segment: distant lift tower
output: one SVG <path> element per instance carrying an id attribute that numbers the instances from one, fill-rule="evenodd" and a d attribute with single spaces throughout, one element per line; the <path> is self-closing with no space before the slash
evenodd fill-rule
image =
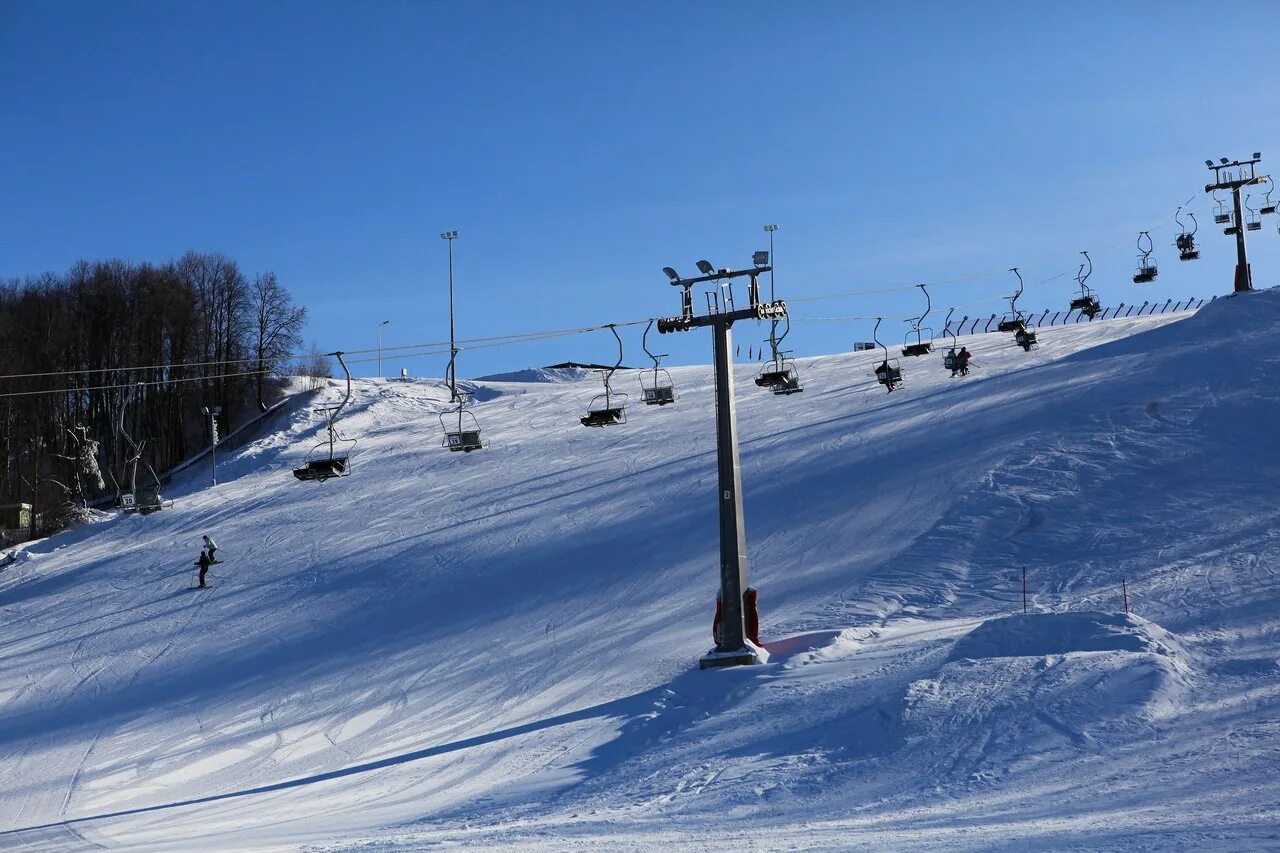
<path id="1" fill-rule="evenodd" d="M 1230 161 L 1224 157 L 1216 164 L 1211 160 L 1205 160 L 1205 165 L 1215 173 L 1214 182 L 1206 185 L 1205 192 L 1210 193 L 1216 190 L 1231 190 L 1234 207 L 1232 224 L 1223 231 L 1229 235 L 1234 234 L 1236 240 L 1237 258 L 1234 281 L 1234 293 L 1252 291 L 1251 273 L 1247 257 L 1240 188 L 1269 182 L 1269 176 L 1257 174 L 1257 166 L 1260 162 L 1261 154 L 1256 151 L 1250 159 L 1242 161 Z"/>
<path id="2" fill-rule="evenodd" d="M 741 498 L 741 474 L 734 399 L 731 327 L 735 321 L 744 319 L 773 321 L 786 316 L 787 309 L 784 301 L 760 302 L 759 275 L 770 270 L 768 252 L 756 252 L 753 257 L 753 268 L 744 270 L 716 269 L 706 259 L 697 262 L 701 276 L 685 279 L 669 267 L 663 269 L 673 284 L 682 288 L 682 310 L 680 316 L 658 319 L 659 333 L 685 332 L 698 327 L 711 327 L 713 331 L 717 429 L 718 491 L 720 554 L 721 629 L 716 649 L 700 660 L 701 668 L 753 664 L 760 661 L 762 651 L 747 639 L 744 621 L 743 595 L 748 586 L 748 567 L 744 519 Z M 695 316 L 691 288 L 699 283 L 713 283 L 717 287 L 706 293 L 707 313 Z M 737 310 L 733 299 L 732 279 L 749 276 L 748 307 Z"/>

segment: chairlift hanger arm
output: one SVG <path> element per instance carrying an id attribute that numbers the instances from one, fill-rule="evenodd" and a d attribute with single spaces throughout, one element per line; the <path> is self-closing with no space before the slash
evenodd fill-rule
<path id="1" fill-rule="evenodd" d="M 767 265 L 759 267 L 753 267 L 749 269 L 739 270 L 726 269 L 707 275 L 690 278 L 675 278 L 669 282 L 673 286 L 691 287 L 696 284 L 707 282 L 726 280 L 746 276 L 756 276 L 772 270 L 772 266 Z"/>

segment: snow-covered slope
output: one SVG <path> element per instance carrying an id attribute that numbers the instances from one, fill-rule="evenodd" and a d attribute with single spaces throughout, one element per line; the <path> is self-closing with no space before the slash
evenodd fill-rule
<path id="1" fill-rule="evenodd" d="M 446 391 L 431 383 L 360 382 L 343 431 L 360 439 L 350 478 L 298 484 L 288 467 L 318 439 L 319 421 L 302 410 L 288 428 L 221 461 L 216 489 L 198 471 L 173 491 L 175 508 L 149 517 L 118 517 L 27 547 L 0 579 L 0 849 L 416 849 L 438 843 L 553 850 L 747 847 L 929 849 L 1254 849 L 1280 844 L 1280 668 L 1277 664 L 1277 497 L 1280 493 L 1280 291 L 1217 301 L 1193 317 L 1107 321 L 1041 332 L 1042 347 L 1027 355 L 996 334 L 963 339 L 976 354 L 970 377 L 951 380 L 938 355 L 903 360 L 908 385 L 888 396 L 871 377 L 872 353 L 800 360 L 805 393 L 775 398 L 737 373 L 748 539 L 770 665 L 702 673 L 717 577 L 713 405 L 708 368 L 673 369 L 680 402 L 661 409 L 632 405 L 626 426 L 590 431 L 577 423 L 599 380 L 478 383 L 476 412 L 491 448 L 464 456 L 439 448 Z M 206 531 L 223 547 L 210 591 L 191 591 L 190 566 Z M 1031 613 L 1022 616 L 1021 567 L 1026 565 Z M 1135 613 L 1122 613 L 1122 580 Z"/>

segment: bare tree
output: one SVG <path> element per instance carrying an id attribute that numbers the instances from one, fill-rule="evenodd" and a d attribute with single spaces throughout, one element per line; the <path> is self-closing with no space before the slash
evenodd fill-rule
<path id="1" fill-rule="evenodd" d="M 290 357 L 300 344 L 300 335 L 306 319 L 306 308 L 295 305 L 289 293 L 281 287 L 273 271 L 255 276 L 250 289 L 250 299 L 252 308 L 254 356 L 256 360 L 256 394 L 259 409 L 266 409 L 263 390 L 265 377 L 270 373 L 278 371 L 282 362 Z"/>
<path id="2" fill-rule="evenodd" d="M 309 392 L 317 390 L 324 386 L 326 380 L 332 377 L 331 366 L 326 356 L 313 341 L 307 354 L 300 359 L 297 368 L 297 375 L 305 380 L 305 390 Z"/>

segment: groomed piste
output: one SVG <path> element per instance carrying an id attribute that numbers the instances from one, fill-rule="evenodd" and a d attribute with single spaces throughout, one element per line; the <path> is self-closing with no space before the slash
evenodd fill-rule
<path id="1" fill-rule="evenodd" d="M 1043 330 L 1029 353 L 1001 334 L 960 338 L 975 355 L 969 376 L 953 379 L 939 352 L 903 361 L 904 385 L 887 395 L 872 372 L 880 352 L 796 359 L 805 392 L 781 397 L 755 386 L 750 364 L 736 373 L 750 562 L 770 664 L 702 672 L 717 584 L 714 411 L 709 367 L 670 367 L 676 404 L 632 407 L 623 426 L 584 430 L 578 420 L 601 384 L 596 377 L 531 371 L 469 384 L 489 448 L 465 455 L 442 449 L 439 417 L 450 397 L 442 383 L 357 380 L 340 428 L 358 440 L 347 477 L 299 483 L 290 470 L 325 433 L 312 409 L 345 393 L 339 383 L 289 408 L 275 431 L 219 461 L 219 486 L 192 470 L 168 489 L 174 508 L 150 516 L 118 515 L 20 548 L 0 578 L 0 850 L 417 850 L 438 845 L 529 850 L 776 849 L 1263 849 L 1280 845 L 1280 581 L 1280 292 L 1267 291 L 1214 301 L 1196 313 L 1090 322 Z M 191 590 L 191 564 L 206 532 L 221 545 L 209 590 Z M 639 399 L 638 373 L 619 371 L 613 382 Z"/>

